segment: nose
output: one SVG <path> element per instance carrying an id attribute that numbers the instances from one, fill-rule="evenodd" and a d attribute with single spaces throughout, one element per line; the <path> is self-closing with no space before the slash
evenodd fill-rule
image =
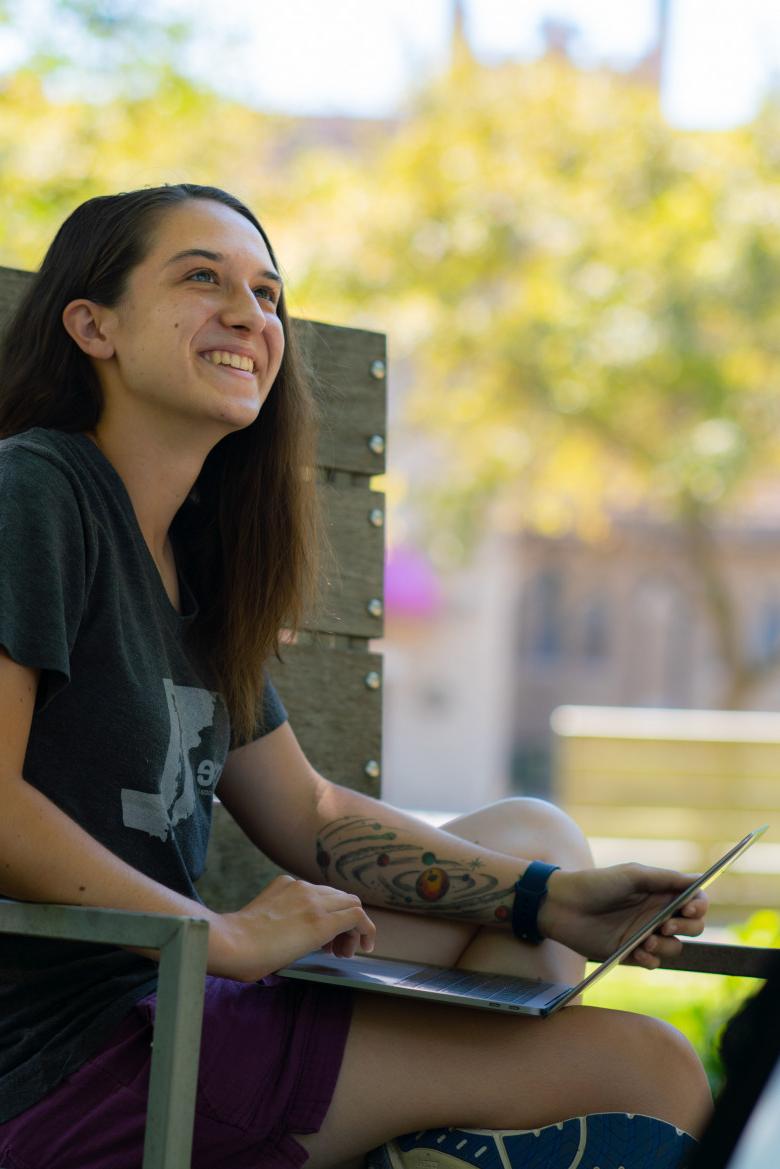
<path id="1" fill-rule="evenodd" d="M 262 332 L 266 326 L 266 318 L 262 307 L 259 303 L 253 289 L 248 286 L 234 286 L 224 304 L 221 315 L 224 324 L 233 329 L 243 330 L 249 332 Z"/>

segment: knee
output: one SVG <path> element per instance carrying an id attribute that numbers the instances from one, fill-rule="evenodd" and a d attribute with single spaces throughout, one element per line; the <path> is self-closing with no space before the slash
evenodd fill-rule
<path id="1" fill-rule="evenodd" d="M 615 1016 L 620 1035 L 613 1035 L 612 1054 L 622 1049 L 625 1063 L 622 1074 L 627 1083 L 639 1072 L 642 1082 L 639 1099 L 629 1108 L 658 1116 L 697 1137 L 706 1122 L 712 1105 L 712 1096 L 702 1064 L 689 1040 L 677 1029 L 664 1021 L 651 1017 L 621 1012 L 609 1012 Z"/>
<path id="2" fill-rule="evenodd" d="M 484 818 L 484 832 L 480 824 L 480 843 L 499 851 L 533 860 L 540 860 L 572 869 L 593 867 L 593 858 L 586 838 L 578 826 L 567 813 L 549 801 L 527 797 L 511 797 L 500 801 L 483 810 L 479 815 Z"/>
<path id="3" fill-rule="evenodd" d="M 618 1019 L 624 1032 L 622 1039 L 632 1051 L 635 1060 L 645 1064 L 647 1070 L 659 1072 L 667 1066 L 685 1076 L 689 1073 L 697 1075 L 701 1066 L 694 1050 L 688 1039 L 675 1027 L 663 1020 L 654 1017 L 626 1011 L 610 1011 L 610 1015 Z"/>

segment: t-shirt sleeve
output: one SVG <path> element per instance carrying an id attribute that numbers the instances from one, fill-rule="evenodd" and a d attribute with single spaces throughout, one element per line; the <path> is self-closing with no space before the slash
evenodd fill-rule
<path id="1" fill-rule="evenodd" d="M 264 677 L 264 687 L 254 727 L 247 739 L 239 739 L 233 731 L 231 739 L 230 749 L 245 745 L 265 736 L 287 721 L 288 714 L 274 685 L 267 673 Z"/>
<path id="2" fill-rule="evenodd" d="M 66 475 L 47 460 L 23 448 L 3 451 L 0 460 L 0 644 L 17 663 L 42 671 L 36 704 L 39 710 L 70 680 L 70 658 L 83 614 L 86 597 L 86 560 L 84 528 L 78 503 Z"/>
<path id="3" fill-rule="evenodd" d="M 272 681 L 266 673 L 261 705 L 261 716 L 256 726 L 255 738 L 263 737 L 283 724 L 288 718 L 287 712 Z"/>

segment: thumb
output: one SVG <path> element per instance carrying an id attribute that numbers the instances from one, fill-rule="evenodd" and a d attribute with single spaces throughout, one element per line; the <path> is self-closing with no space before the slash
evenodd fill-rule
<path id="1" fill-rule="evenodd" d="M 701 874 L 685 874 L 668 870 L 655 869 L 650 871 L 648 884 L 645 888 L 647 892 L 660 896 L 666 895 L 670 905 L 689 889 L 698 879 Z M 682 918 L 688 919 L 705 918 L 709 905 L 708 896 L 701 886 L 690 891 L 689 896 L 683 898 L 669 916 L 673 918 L 672 926 Z"/>
<path id="2" fill-rule="evenodd" d="M 677 895 L 684 891 L 696 881 L 701 874 L 687 874 L 672 870 L 647 866 L 640 866 L 637 875 L 637 887 L 647 892 L 661 893 L 666 892 L 672 895 Z"/>

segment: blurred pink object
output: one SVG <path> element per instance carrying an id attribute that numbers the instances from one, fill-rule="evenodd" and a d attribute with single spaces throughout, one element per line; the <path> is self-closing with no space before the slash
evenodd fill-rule
<path id="1" fill-rule="evenodd" d="M 409 617 L 429 617 L 440 610 L 442 602 L 441 587 L 434 570 L 425 556 L 413 548 L 401 545 L 388 550 L 385 568 L 385 587 L 384 591 L 386 612 L 390 615 Z"/>

